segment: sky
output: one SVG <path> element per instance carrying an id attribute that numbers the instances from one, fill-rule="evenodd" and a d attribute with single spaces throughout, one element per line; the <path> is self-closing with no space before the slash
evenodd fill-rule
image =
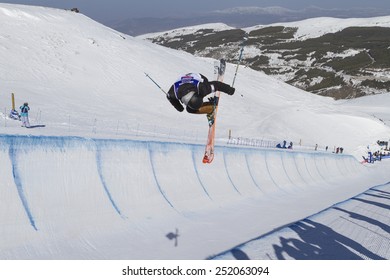
<path id="1" fill-rule="evenodd" d="M 299 10 L 309 6 L 314 6 L 327 9 L 347 9 L 352 7 L 357 8 L 365 8 L 390 9 L 390 1 L 384 0 L 373 0 L 369 1 L 363 0 L 347 0 L 343 1 L 337 0 L 330 0 L 326 1 L 320 0 L 298 0 L 294 1 L 288 0 L 229 0 L 219 1 L 197 0 L 196 3 L 178 0 L 168 0 L 164 1 L 158 0 L 135 0 L 131 1 L 125 0 L 38 0 L 10 0 L 6 2 L 8 3 L 34 5 L 68 9 L 76 7 L 84 14 L 102 23 L 129 18 L 148 17 L 158 17 L 179 16 L 188 15 L 229 8 L 251 6 L 262 7 L 279 6 L 295 10 Z"/>

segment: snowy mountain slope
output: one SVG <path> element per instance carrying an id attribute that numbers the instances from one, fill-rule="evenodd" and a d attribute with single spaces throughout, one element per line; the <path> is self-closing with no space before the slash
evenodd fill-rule
<path id="1" fill-rule="evenodd" d="M 390 16 L 381 16 L 383 17 L 361 18 L 350 18 L 344 19 L 328 17 L 320 17 L 308 19 L 300 21 L 292 22 L 275 23 L 267 25 L 259 25 L 243 29 L 248 32 L 253 30 L 258 29 L 262 27 L 277 26 L 282 26 L 294 28 L 297 28 L 297 31 L 294 36 L 297 39 L 303 40 L 306 39 L 319 37 L 325 34 L 330 33 L 335 33 L 344 29 L 351 26 L 356 27 L 373 27 L 377 26 L 384 27 L 390 27 Z"/>
<path id="2" fill-rule="evenodd" d="M 380 8 L 372 5 L 371 8 L 353 7 L 349 6 L 344 9 L 333 9 L 335 8 L 326 9 L 315 6 L 308 6 L 303 9 L 293 10 L 277 6 L 260 7 L 252 6 L 228 8 L 220 10 L 209 10 L 192 15 L 179 15 L 161 18 L 162 17 L 131 18 L 115 20 L 106 23 L 112 28 L 121 32 L 134 36 L 155 32 L 162 32 L 166 30 L 177 29 L 187 26 L 192 26 L 207 23 L 223 22 L 228 25 L 238 28 L 244 28 L 261 24 L 265 25 L 274 23 L 289 22 L 313 18 L 326 17 L 349 18 L 366 18 L 371 17 L 386 16 L 390 14 L 389 9 Z"/>
<path id="3" fill-rule="evenodd" d="M 139 38 L 145 38 L 157 44 L 184 51 L 203 57 L 217 58 L 222 55 L 230 62 L 236 63 L 241 42 L 247 37 L 242 64 L 272 76 L 296 87 L 323 96 L 330 96 L 336 99 L 348 99 L 366 95 L 387 93 L 390 89 L 388 74 L 390 68 L 388 46 L 390 16 L 385 17 L 341 19 L 335 18 L 315 18 L 302 21 L 261 25 L 240 29 L 226 28 L 222 30 L 208 26 L 199 26 L 183 28 L 158 34 L 143 35 Z"/>
<path id="4" fill-rule="evenodd" d="M 322 17 L 311 18 L 309 19 L 291 22 L 284 22 L 253 26 L 244 28 L 241 29 L 249 33 L 255 30 L 268 27 L 283 26 L 293 28 L 297 28 L 297 32 L 294 34 L 294 38 L 302 40 L 306 39 L 319 37 L 328 33 L 335 33 L 351 26 L 358 27 L 373 27 L 377 26 L 382 27 L 390 27 L 390 16 L 380 16 L 382 17 L 360 18 L 344 18 Z M 215 31 L 222 31 L 236 28 L 220 23 L 212 24 L 207 24 L 178 28 L 161 32 L 150 33 L 136 36 L 143 39 L 164 36 L 168 38 L 171 37 L 176 37 L 179 35 L 185 35 L 196 32 L 203 29 L 212 29 Z"/>
<path id="5" fill-rule="evenodd" d="M 204 145 L 183 144 L 183 134 L 188 135 L 186 142 L 204 142 L 207 131 L 206 118 L 175 111 L 155 85 L 144 76 L 146 71 L 167 90 L 178 75 L 191 71 L 199 71 L 211 78 L 213 60 L 197 58 L 189 54 L 164 48 L 116 32 L 80 14 L 45 8 L 0 4 L 0 98 L 1 118 L 0 137 L 1 196 L 0 211 L 0 259 L 201 259 L 220 252 L 279 227 L 317 212 L 341 200 L 347 199 L 374 185 L 389 181 L 387 171 L 374 164 L 370 169 L 362 165 L 351 156 L 321 152 L 239 148 L 218 146 L 215 163 L 205 166 L 200 163 Z M 217 129 L 219 143 L 225 143 L 229 129 L 236 136 L 278 140 L 292 139 L 297 147 L 300 139 L 304 145 L 341 146 L 359 158 L 367 145 L 389 136 L 390 128 L 373 115 L 364 100 L 359 104 L 342 103 L 310 94 L 247 68 L 240 68 L 236 83 L 237 93 L 233 96 L 222 96 Z M 43 124 L 47 126 L 27 130 L 8 118 L 11 91 L 16 94 L 17 105 L 28 100 L 32 125 Z M 233 80 L 235 67 L 229 63 L 225 81 Z M 179 230 L 179 247 L 166 234 L 175 234 L 175 227 Z M 267 223 L 260 219 L 253 221 L 253 215 L 266 216 Z"/>
<path id="6" fill-rule="evenodd" d="M 206 29 L 210 29 L 215 32 L 229 30 L 234 29 L 234 27 L 229 26 L 223 23 L 211 23 L 207 24 L 203 24 L 192 26 L 184 27 L 176 29 L 169 30 L 162 32 L 149 33 L 147 34 L 137 36 L 137 38 L 144 39 L 154 37 L 163 36 L 167 38 L 188 35 L 198 32 L 199 30 Z"/>

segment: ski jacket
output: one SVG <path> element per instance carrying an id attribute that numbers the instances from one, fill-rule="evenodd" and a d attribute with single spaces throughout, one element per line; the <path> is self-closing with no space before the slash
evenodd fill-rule
<path id="1" fill-rule="evenodd" d="M 208 84 L 208 79 L 204 75 L 197 73 L 189 73 L 183 76 L 176 80 L 176 81 L 171 87 L 168 92 L 167 97 L 170 102 L 178 111 L 182 112 L 184 109 L 182 99 L 185 95 L 192 91 L 199 95 L 203 98 L 206 95 L 210 92 L 205 92 L 203 85 Z"/>
<path id="2" fill-rule="evenodd" d="M 20 105 L 21 115 L 22 116 L 28 116 L 28 112 L 30 109 L 28 105 L 22 105 L 21 107 Z"/>
<path id="3" fill-rule="evenodd" d="M 190 73 L 181 77 L 175 82 L 173 86 L 174 88 L 174 92 L 176 99 L 180 100 L 187 92 L 182 88 L 194 89 L 195 86 L 198 92 L 198 87 L 200 83 L 204 80 L 201 75 L 201 74 L 194 73 Z M 179 93 L 179 90 L 180 86 L 181 88 Z"/>

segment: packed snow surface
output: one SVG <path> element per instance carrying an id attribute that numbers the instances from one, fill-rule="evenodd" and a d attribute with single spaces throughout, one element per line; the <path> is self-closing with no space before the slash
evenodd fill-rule
<path id="1" fill-rule="evenodd" d="M 376 140 L 388 140 L 390 135 L 388 106 L 389 94 L 350 101 L 336 101 L 302 91 L 251 69 L 240 68 L 235 85 L 236 93 L 232 96 L 222 95 L 218 113 L 216 159 L 211 165 L 202 165 L 201 160 L 207 133 L 206 117 L 177 112 L 169 103 L 163 93 L 145 74 L 149 75 L 166 91 L 182 73 L 199 72 L 213 79 L 213 60 L 198 58 L 186 53 L 165 48 L 116 32 L 82 15 L 63 10 L 0 3 L 0 103 L 1 107 L 0 150 L 0 259 L 203 259 L 218 254 L 263 234 L 306 217 L 359 194 L 374 186 L 390 182 L 388 172 L 379 163 L 369 167 L 360 163 L 368 148 L 377 150 Z M 24 102 L 29 102 L 31 130 L 21 127 L 19 122 L 8 117 L 11 107 L 11 93 L 15 93 L 16 109 Z M 293 141 L 294 150 L 236 146 L 242 139 L 252 139 L 248 143 Z M 225 78 L 227 84 L 233 80 L 235 65 L 228 64 Z M 336 147 L 344 147 L 344 154 L 332 154 Z M 226 145 L 229 133 L 234 140 L 234 145 Z"/>

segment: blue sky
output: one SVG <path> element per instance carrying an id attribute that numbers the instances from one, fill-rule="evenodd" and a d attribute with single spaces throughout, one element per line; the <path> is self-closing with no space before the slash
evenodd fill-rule
<path id="1" fill-rule="evenodd" d="M 204 12 L 227 8 L 249 6 L 267 7 L 272 6 L 279 6 L 291 9 L 298 10 L 308 6 L 315 6 L 328 9 L 366 8 L 390 9 L 390 0 L 325 0 L 230 0 L 220 0 L 216 1 L 204 0 L 191 1 L 175 0 L 8 0 L 7 3 L 23 4 L 61 8 L 70 8 L 75 7 L 79 8 L 81 12 L 94 19 L 103 22 L 120 19 L 151 16 L 152 17 L 158 17 L 191 15 Z"/>

